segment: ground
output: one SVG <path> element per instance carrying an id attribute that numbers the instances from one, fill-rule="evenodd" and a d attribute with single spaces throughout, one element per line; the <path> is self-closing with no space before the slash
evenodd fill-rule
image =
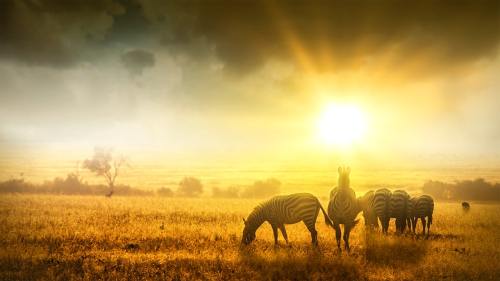
<path id="1" fill-rule="evenodd" d="M 89 280 L 142 280 L 146 279 L 169 280 L 279 280 L 283 279 L 304 280 L 498 280 L 500 273 L 500 230 L 500 204 L 486 204 L 472 203 L 470 212 L 464 213 L 459 202 L 437 202 L 429 239 L 408 234 L 400 236 L 394 234 L 394 221 L 388 236 L 365 230 L 362 219 L 351 235 L 352 252 L 339 252 L 336 247 L 333 230 L 326 226 L 321 213 L 317 221 L 319 249 L 311 247 L 309 233 L 303 224 L 287 226 L 290 243 L 287 247 L 280 235 L 281 246 L 274 248 L 271 227 L 265 223 L 258 231 L 256 241 L 248 247 L 240 248 L 243 219 L 260 200 L 202 198 L 196 199 L 145 197 L 114 197 L 27 195 L 1 195 L 0 202 L 0 280 L 66 280 L 70 279 Z"/>

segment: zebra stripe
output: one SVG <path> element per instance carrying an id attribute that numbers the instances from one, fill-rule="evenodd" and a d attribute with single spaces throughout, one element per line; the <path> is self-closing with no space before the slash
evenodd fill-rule
<path id="1" fill-rule="evenodd" d="M 415 199 L 415 204 L 413 210 L 413 228 L 415 232 L 415 230 L 418 219 L 420 217 L 423 227 L 423 234 L 426 235 L 425 229 L 427 224 L 427 237 L 430 231 L 430 226 L 432 223 L 432 218 L 434 207 L 434 201 L 432 197 L 428 195 L 423 195 Z"/>
<path id="2" fill-rule="evenodd" d="M 303 221 L 310 232 L 313 244 L 317 246 L 317 232 L 315 228 L 315 224 L 319 211 L 322 211 L 327 225 L 333 226 L 332 222 L 316 197 L 307 193 L 298 193 L 289 195 L 276 196 L 258 205 L 250 214 L 245 222 L 245 226 L 243 232 L 242 243 L 247 244 L 251 243 L 255 238 L 255 232 L 265 221 L 269 222 L 272 226 L 275 243 L 278 244 L 278 234 L 277 230 L 280 229 L 285 240 L 288 244 L 288 238 L 284 224 L 294 224 Z"/>
<path id="3" fill-rule="evenodd" d="M 365 226 L 372 227 L 378 227 L 377 214 L 376 216 L 374 205 L 374 200 L 375 192 L 373 191 L 368 191 L 367 193 L 358 199 L 358 203 L 363 213 L 363 215 L 365 222 Z"/>
<path id="4" fill-rule="evenodd" d="M 396 218 L 396 230 L 402 234 L 406 226 L 407 210 L 408 202 L 410 199 L 410 197 L 406 191 L 402 190 L 395 190 L 392 194 L 390 201 L 389 208 L 390 218 Z"/>
<path id="5" fill-rule="evenodd" d="M 334 227 L 336 231 L 336 236 L 338 248 L 340 249 L 341 230 L 339 224 L 344 224 L 344 236 L 345 248 L 349 251 L 349 235 L 351 230 L 355 225 L 359 221 L 355 220 L 357 215 L 361 210 L 356 197 L 354 190 L 349 187 L 349 178 L 350 168 L 345 168 L 343 169 L 339 167 L 339 186 L 333 189 L 330 193 L 330 201 L 328 207 L 328 216 L 332 219 Z"/>
<path id="6" fill-rule="evenodd" d="M 345 189 L 336 188 L 332 190 L 332 196 L 329 203 L 328 208 L 328 213 L 333 222 L 339 224 L 348 224 L 353 222 L 359 212 L 361 211 L 356 198 L 355 192 L 351 188 Z"/>
<path id="7" fill-rule="evenodd" d="M 382 232 L 387 233 L 390 217 L 389 209 L 390 199 L 392 195 L 391 191 L 385 188 L 375 190 L 373 201 L 373 205 L 374 211 L 382 226 Z"/>

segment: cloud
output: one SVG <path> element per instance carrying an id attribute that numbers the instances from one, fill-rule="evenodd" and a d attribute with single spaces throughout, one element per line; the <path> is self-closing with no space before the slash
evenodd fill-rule
<path id="1" fill-rule="evenodd" d="M 75 1 L 57 1 L 43 0 L 39 1 L 17 0 L 0 1 L 0 58 L 32 65 L 36 65 L 56 67 L 71 67 L 80 61 L 88 59 L 95 55 L 94 47 L 105 38 L 106 34 L 113 24 L 113 17 L 124 12 L 123 6 L 112 0 L 96 1 L 79 0 Z"/>
<path id="2" fill-rule="evenodd" d="M 152 67 L 155 65 L 155 58 L 153 53 L 143 50 L 138 49 L 127 52 L 121 56 L 121 60 L 125 67 L 127 68 L 131 75 L 141 75 L 144 69 Z"/>
<path id="3" fill-rule="evenodd" d="M 410 2 L 389 0 L 360 2 L 356 1 L 240 1 L 229 0 L 208 1 L 166 1 L 138 0 L 126 2 L 109 0 L 101 1 L 51 1 L 8 0 L 0 2 L 0 58 L 35 65 L 58 67 L 70 67 L 82 61 L 93 61 L 111 53 L 133 48 L 148 48 L 158 43 L 172 53 L 198 61 L 215 56 L 227 72 L 245 74 L 260 68 L 271 60 L 280 60 L 293 63 L 300 70 L 311 72 L 334 72 L 346 69 L 353 69 L 369 64 L 400 69 L 405 68 L 423 72 L 439 72 L 455 68 L 484 58 L 488 59 L 496 56 L 499 48 L 500 26 L 500 2 L 495 0 L 475 1 L 462 1 L 440 0 Z"/>
<path id="4" fill-rule="evenodd" d="M 357 67 L 376 58 L 385 57 L 379 62 L 400 68 L 402 64 L 417 59 L 430 71 L 438 61 L 441 66 L 453 67 L 483 58 L 497 56 L 499 39 L 500 2 L 496 1 L 369 1 L 365 2 L 353 1 L 218 1 L 214 2 L 198 1 L 181 1 L 159 2 L 147 0 L 139 0 L 149 21 L 161 27 L 164 46 L 182 52 L 191 52 L 200 41 L 208 48 L 213 47 L 216 54 L 229 71 L 246 73 L 260 67 L 270 59 L 280 59 L 294 62 L 302 70 L 322 72 Z M 423 53 L 427 61 L 422 62 Z"/>

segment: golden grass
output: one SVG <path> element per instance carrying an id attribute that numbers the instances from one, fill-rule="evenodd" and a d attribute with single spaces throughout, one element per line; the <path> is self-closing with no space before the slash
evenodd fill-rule
<path id="1" fill-rule="evenodd" d="M 500 273 L 500 205 L 486 205 L 472 204 L 471 211 L 464 215 L 459 203 L 437 203 L 430 239 L 426 240 L 412 235 L 395 236 L 392 222 L 389 236 L 366 232 L 361 222 L 351 234 L 352 253 L 337 252 L 333 230 L 325 226 L 321 213 L 317 222 L 319 249 L 311 248 L 309 233 L 302 223 L 286 227 L 291 243 L 286 247 L 280 235 L 281 247 L 274 248 L 271 228 L 265 224 L 257 233 L 257 240 L 247 248 L 240 249 L 242 220 L 259 201 L 236 199 L 197 199 L 129 197 L 54 196 L 14 195 L 3 195 L 0 200 L 0 280 L 26 280 L 39 279 L 62 280 L 72 279 L 95 280 L 105 279 L 122 280 L 156 279 L 161 280 L 253 280 L 258 279 L 327 280 L 498 280 Z"/>

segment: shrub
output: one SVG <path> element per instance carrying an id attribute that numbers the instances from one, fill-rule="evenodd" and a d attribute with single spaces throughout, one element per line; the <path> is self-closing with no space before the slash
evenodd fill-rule
<path id="1" fill-rule="evenodd" d="M 242 196 L 242 197 L 251 198 L 260 198 L 269 197 L 280 193 L 281 182 L 279 180 L 272 178 L 270 178 L 263 181 L 256 181 L 253 185 L 248 187 L 243 191 Z"/>
<path id="2" fill-rule="evenodd" d="M 184 177 L 179 184 L 178 193 L 182 196 L 191 197 L 195 197 L 200 195 L 203 191 L 203 187 L 201 183 L 197 178 L 191 177 Z"/>

